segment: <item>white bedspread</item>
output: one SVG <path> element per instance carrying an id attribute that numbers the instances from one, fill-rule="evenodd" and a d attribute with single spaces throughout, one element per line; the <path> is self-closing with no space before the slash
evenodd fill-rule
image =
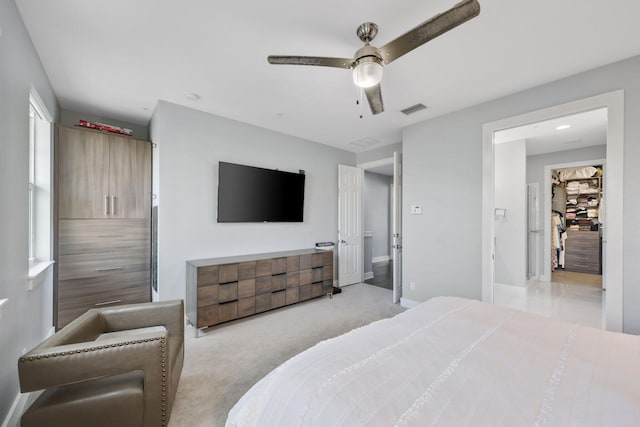
<path id="1" fill-rule="evenodd" d="M 229 413 L 226 426 L 546 426 L 640 426 L 640 339 L 634 336 L 597 330 L 460 298 L 443 297 L 430 300 L 391 319 L 382 320 L 321 343 L 283 363 L 249 390 Z"/>

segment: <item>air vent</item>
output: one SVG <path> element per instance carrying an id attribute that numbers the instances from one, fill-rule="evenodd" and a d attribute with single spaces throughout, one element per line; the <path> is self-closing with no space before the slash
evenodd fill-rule
<path id="1" fill-rule="evenodd" d="M 401 112 L 405 114 L 405 115 L 409 115 L 428 108 L 424 105 L 421 103 L 419 103 L 401 110 Z"/>

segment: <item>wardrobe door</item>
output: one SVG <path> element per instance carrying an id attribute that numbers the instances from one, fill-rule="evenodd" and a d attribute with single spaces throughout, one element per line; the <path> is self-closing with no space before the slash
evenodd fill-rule
<path id="1" fill-rule="evenodd" d="M 110 147 L 110 206 L 111 218 L 150 218 L 151 202 L 151 170 L 152 148 L 149 142 L 112 136 Z"/>
<path id="2" fill-rule="evenodd" d="M 58 161 L 57 167 L 58 213 L 58 218 L 108 218 L 108 200 L 109 194 L 108 163 L 109 147 L 108 136 L 84 130 L 64 127 L 57 127 Z"/>

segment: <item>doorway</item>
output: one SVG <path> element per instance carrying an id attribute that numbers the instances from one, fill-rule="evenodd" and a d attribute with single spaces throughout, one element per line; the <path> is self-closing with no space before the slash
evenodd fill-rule
<path id="1" fill-rule="evenodd" d="M 400 153 L 395 152 L 392 157 L 357 165 L 364 170 L 364 245 L 363 258 L 365 283 L 393 290 L 393 303 L 399 303 L 402 292 L 401 269 L 402 262 L 401 258 L 402 248 L 401 240 L 402 192 L 402 165 Z"/>
<path id="2" fill-rule="evenodd" d="M 605 192 L 610 195 L 605 201 L 608 225 L 607 232 L 602 245 L 605 279 L 608 284 L 605 308 L 605 318 L 606 330 L 622 331 L 622 204 L 623 126 L 624 96 L 621 90 L 521 115 L 485 124 L 483 130 L 483 301 L 494 302 L 495 261 L 496 252 L 495 239 L 495 202 L 494 185 L 495 174 L 494 151 L 494 132 L 499 131 L 602 108 L 606 108 L 607 125 L 606 138 L 606 155 L 609 173 L 605 184 Z M 550 221 L 543 221 L 543 225 L 550 224 Z M 523 182 L 523 193 L 526 188 Z M 522 232 L 526 232 L 525 224 Z M 550 210 L 545 207 L 543 212 Z"/>

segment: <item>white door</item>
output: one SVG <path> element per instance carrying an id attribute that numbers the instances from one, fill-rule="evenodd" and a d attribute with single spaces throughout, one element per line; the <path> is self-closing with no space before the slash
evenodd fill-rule
<path id="1" fill-rule="evenodd" d="M 400 153 L 394 151 L 394 165 L 393 188 L 393 214 L 392 223 L 393 241 L 392 248 L 393 270 L 393 302 L 398 303 L 402 295 L 402 280 L 401 276 L 402 266 L 402 179 L 402 161 Z"/>
<path id="2" fill-rule="evenodd" d="M 363 281 L 363 214 L 362 199 L 364 171 L 360 168 L 342 165 L 338 165 L 338 189 L 339 193 L 338 208 L 338 283 L 340 287 Z"/>

